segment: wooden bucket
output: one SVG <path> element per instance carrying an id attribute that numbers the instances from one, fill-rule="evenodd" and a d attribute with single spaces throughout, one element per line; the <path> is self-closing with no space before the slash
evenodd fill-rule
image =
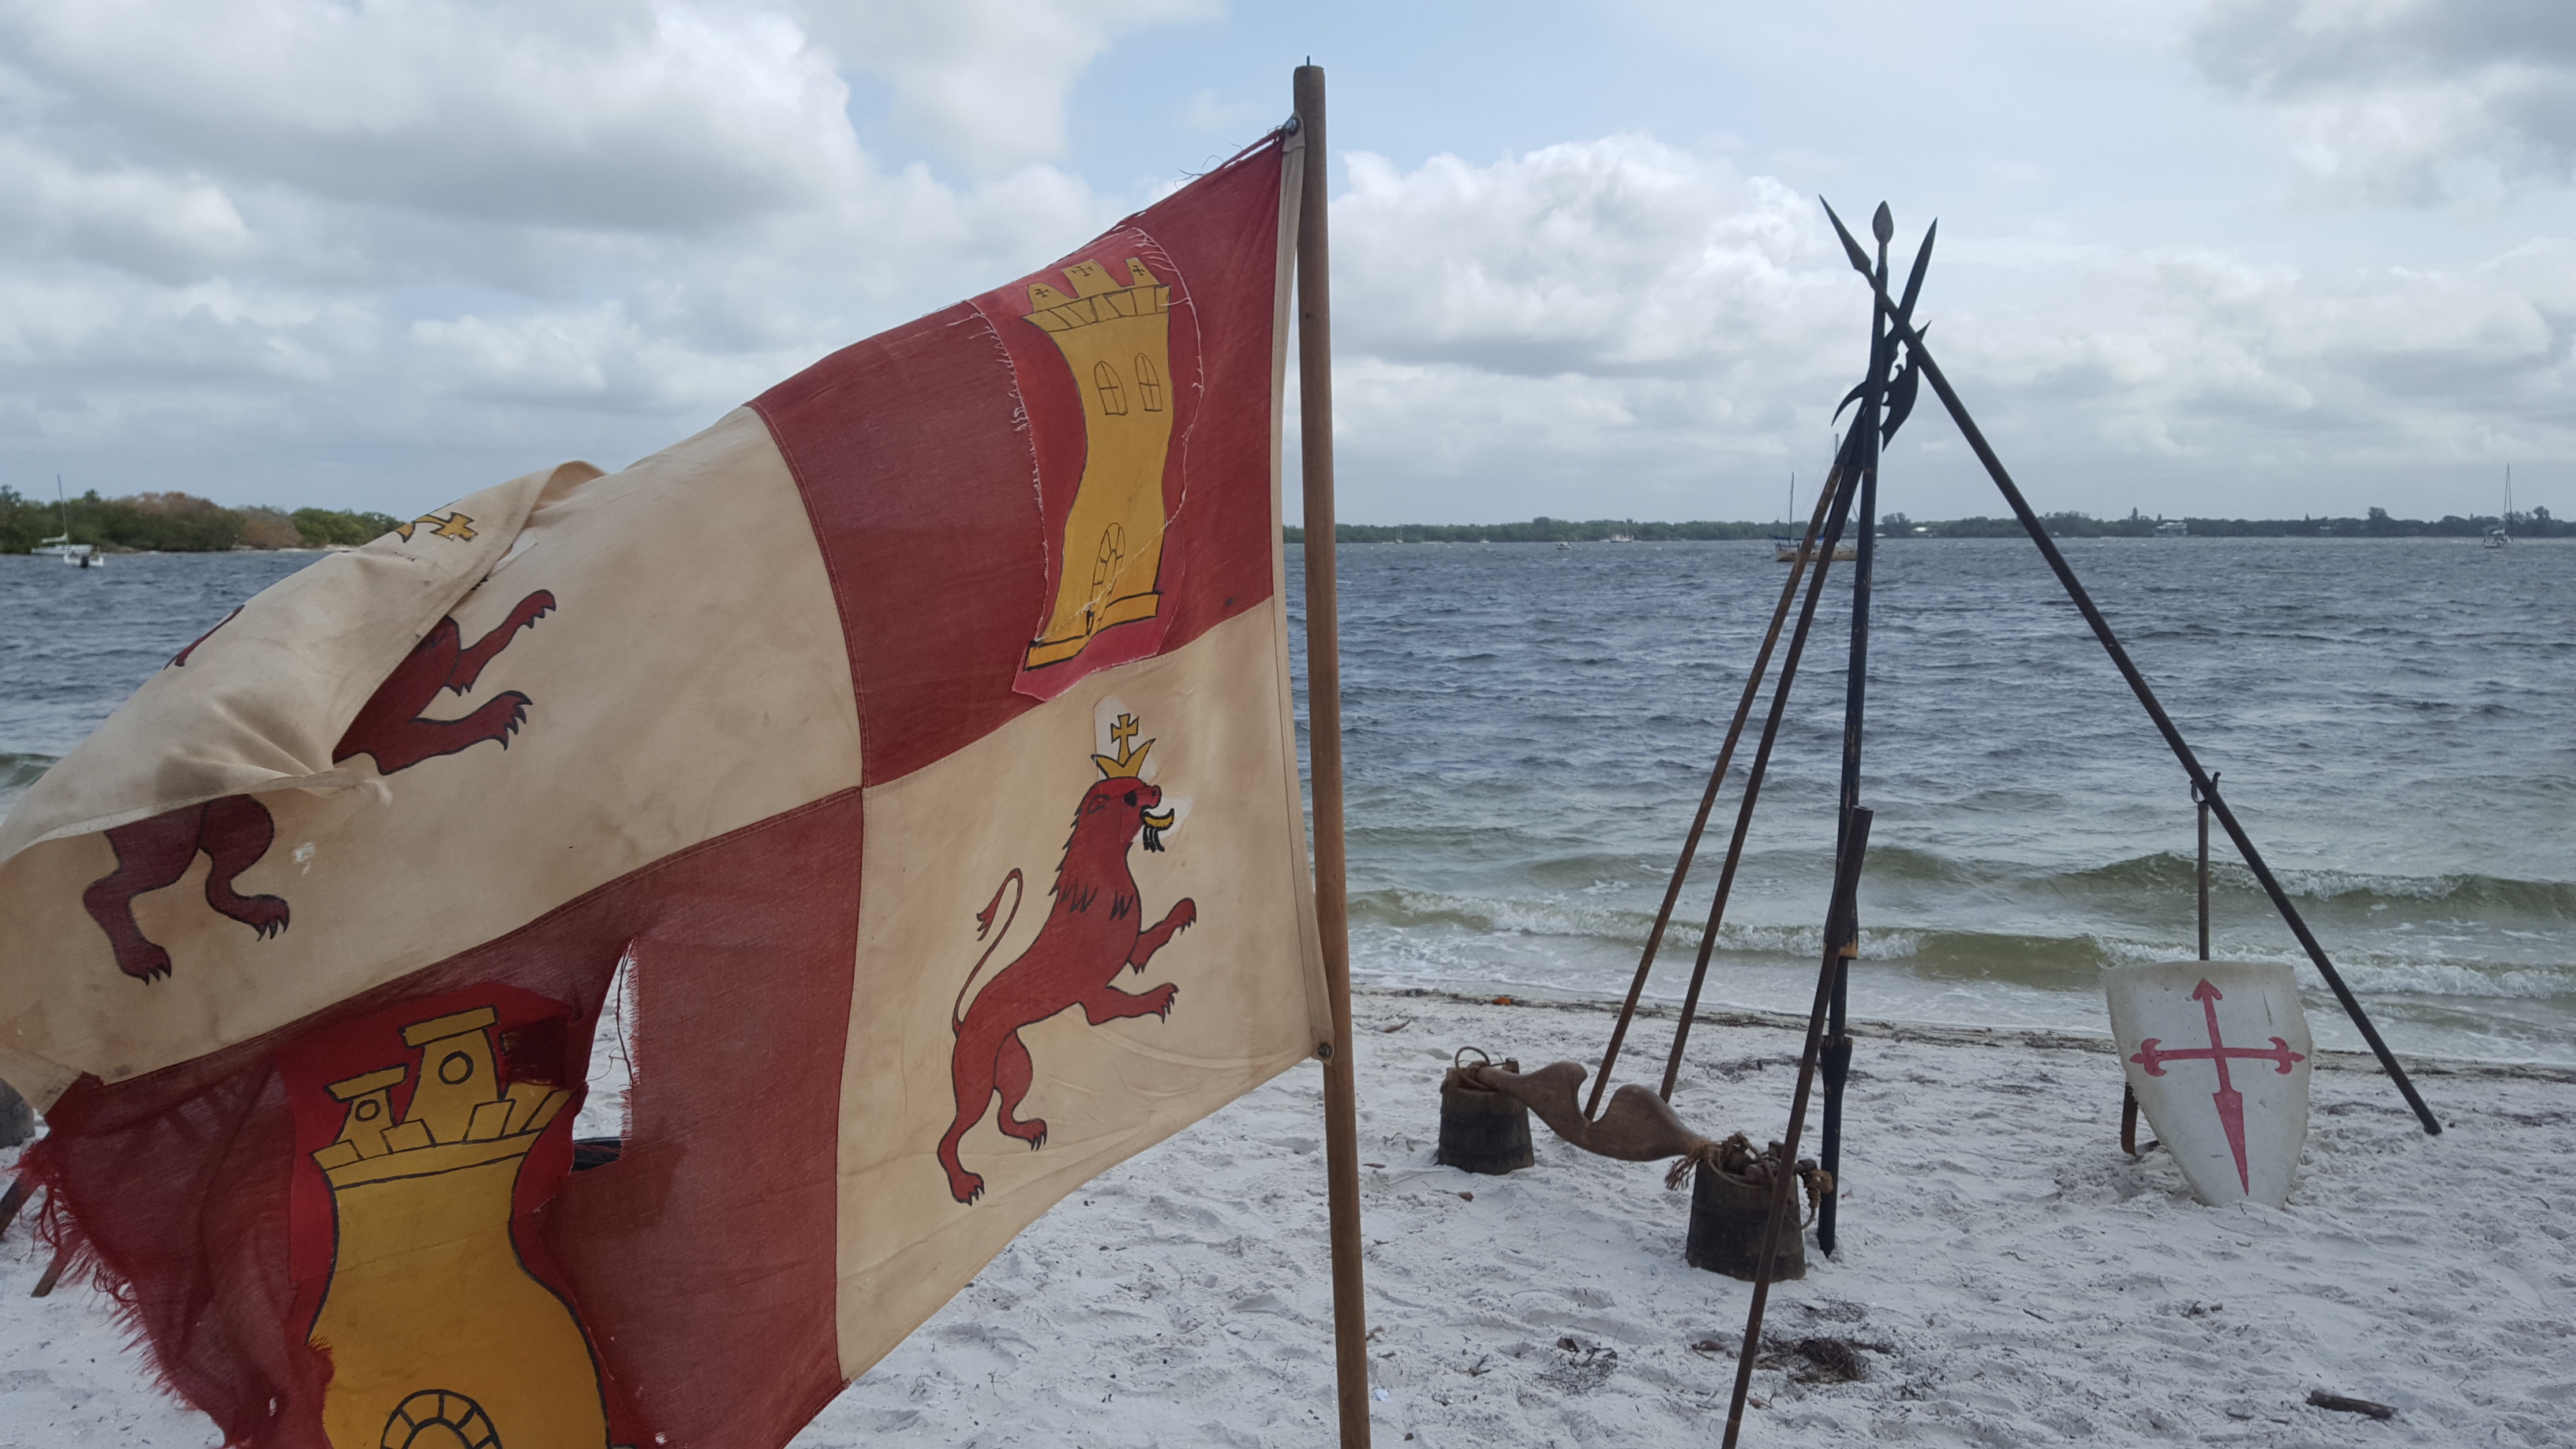
<path id="1" fill-rule="evenodd" d="M 1773 1184 L 1715 1169 L 1703 1162 L 1696 1167 L 1685 1255 L 1690 1265 L 1746 1281 L 1754 1281 L 1758 1272 L 1763 1228 L 1769 1223 Z M 1801 1279 L 1806 1271 L 1798 1185 L 1793 1182 L 1787 1211 L 1777 1225 L 1772 1282 Z"/>
<path id="2" fill-rule="evenodd" d="M 1527 1107 L 1513 1096 L 1468 1085 L 1459 1066 L 1465 1052 L 1474 1049 L 1485 1063 L 1491 1061 L 1479 1048 L 1465 1047 L 1453 1056 L 1453 1066 L 1444 1078 L 1441 1090 L 1441 1121 L 1436 1163 L 1480 1174 L 1498 1175 L 1534 1165 L 1534 1153 Z M 1500 1065 L 1505 1072 L 1518 1072 L 1517 1060 L 1507 1060 Z"/>

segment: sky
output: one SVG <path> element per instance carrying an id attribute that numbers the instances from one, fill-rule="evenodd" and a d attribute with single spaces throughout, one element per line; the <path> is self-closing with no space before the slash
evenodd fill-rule
<path id="1" fill-rule="evenodd" d="M 1811 494 L 1832 446 L 1831 408 L 1864 366 L 1869 296 L 1832 243 L 1820 196 L 1858 227 L 1886 200 L 1905 256 L 1936 216 L 1940 233 L 1922 307 L 1934 353 L 2039 508 L 2209 516 L 2494 513 L 2511 465 L 2516 506 L 2576 511 L 2576 8 L 2562 0 L 1848 0 L 1835 6 L 1612 0 L 1591 5 L 1041 0 L 462 3 L 435 0 L 0 0 L 0 483 L 28 495 L 178 489 L 224 500 L 412 512 L 569 457 L 615 468 L 684 437 L 829 351 L 1045 264 L 1284 119 L 1292 67 L 1311 56 L 1329 75 L 1339 509 L 1347 522 L 1772 518 Z M 1886 458 L 1881 507 L 1922 519 L 2002 511 L 1929 394 Z"/>

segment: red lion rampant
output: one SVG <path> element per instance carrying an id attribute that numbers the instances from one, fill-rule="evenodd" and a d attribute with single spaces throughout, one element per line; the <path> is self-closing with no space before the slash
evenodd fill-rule
<path id="1" fill-rule="evenodd" d="M 107 830 L 106 835 L 118 868 L 90 885 L 82 896 L 85 908 L 108 936 L 120 970 L 139 980 L 151 981 L 168 975 L 172 965 L 167 950 L 143 936 L 130 908 L 134 897 L 178 883 L 201 851 L 210 858 L 211 868 L 203 887 L 208 904 L 218 913 L 252 927 L 262 939 L 286 930 L 290 914 L 287 901 L 272 895 L 240 896 L 231 883 L 265 854 L 275 835 L 274 821 L 266 806 L 252 796 L 234 794 Z"/>
<path id="2" fill-rule="evenodd" d="M 274 820 L 266 806 L 249 795 L 233 795 L 172 811 L 105 831 L 119 865 L 85 889 L 83 905 L 108 936 L 120 970 L 142 981 L 167 977 L 172 965 L 168 951 L 144 936 L 132 913 L 134 898 L 178 883 L 201 851 L 212 861 L 204 892 L 211 908 L 254 929 L 263 940 L 285 930 L 291 917 L 287 901 L 274 895 L 241 896 L 231 883 L 261 859 L 275 838 Z M 503 623 L 466 648 L 454 618 L 444 617 L 395 669 L 361 709 L 334 750 L 335 764 L 365 753 L 387 775 L 490 739 L 506 744 L 525 719 L 530 697 L 516 690 L 502 693 L 459 720 L 431 720 L 421 715 L 442 688 L 463 694 L 518 632 L 557 607 L 552 593 L 540 589 L 521 599 Z M 185 667 L 193 651 L 242 611 L 238 608 L 174 656 L 165 667 Z"/>
<path id="3" fill-rule="evenodd" d="M 468 648 L 462 644 L 460 628 L 452 617 L 444 617 L 389 676 L 359 712 L 334 750 L 335 764 L 365 753 L 373 758 L 380 773 L 389 775 L 435 757 L 456 753 L 484 741 L 499 741 L 504 749 L 525 718 L 530 698 L 520 691 L 505 691 L 459 720 L 431 720 L 423 714 L 443 688 L 461 695 L 473 688 L 485 666 L 509 644 L 520 628 L 529 627 L 557 606 L 550 591 L 538 590 L 520 600 L 504 621 Z"/>
<path id="4" fill-rule="evenodd" d="M 1142 902 L 1127 857 L 1140 832 L 1148 850 L 1160 850 L 1160 832 L 1174 824 L 1172 812 L 1156 813 L 1163 792 L 1131 774 L 1118 774 L 1092 784 L 1079 806 L 1052 891 L 1053 905 L 1035 940 L 966 1004 L 966 992 L 1009 930 L 1025 888 L 1020 872 L 1013 869 L 977 919 L 979 939 L 989 932 L 1004 892 L 1014 892 L 1011 910 L 960 991 L 952 1016 L 955 1118 L 937 1147 L 955 1201 L 972 1204 L 983 1193 L 984 1179 L 961 1166 L 958 1147 L 964 1135 L 983 1120 L 997 1090 L 1001 1097 L 997 1126 L 1003 1133 L 1042 1148 L 1048 1132 L 1043 1119 L 1016 1117 L 1033 1082 L 1034 1066 L 1019 1031 L 1078 1005 L 1091 1025 L 1150 1015 L 1168 1018 L 1178 988 L 1168 982 L 1136 995 L 1113 985 L 1121 967 L 1141 973 L 1154 954 L 1197 919 L 1194 901 L 1183 898 L 1153 927 L 1140 930 Z M 1130 768 L 1143 757 L 1140 749 L 1125 762 Z M 1107 771 L 1114 762 L 1095 756 Z"/>

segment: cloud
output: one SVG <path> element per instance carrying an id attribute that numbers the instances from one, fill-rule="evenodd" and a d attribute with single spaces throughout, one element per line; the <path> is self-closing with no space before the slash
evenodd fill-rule
<path id="1" fill-rule="evenodd" d="M 1814 201 L 1728 163 L 1632 133 L 1475 164 L 1444 155 L 1408 171 L 1366 153 L 1348 157 L 1350 189 L 1335 205 L 1337 425 L 1348 476 L 1372 482 L 1343 512 L 1370 521 L 1465 515 L 1773 516 L 1787 470 L 1816 478 L 1830 446 L 1830 407 L 1861 372 L 1867 294 L 1842 261 Z M 2206 246 L 2129 247 L 1951 236 L 1935 263 L 1925 306 L 1936 350 L 1993 437 L 2059 506 L 2103 507 L 2125 494 L 2231 515 L 2245 512 L 2248 486 L 2322 511 L 2354 488 L 2381 490 L 2370 502 L 2447 511 L 2430 492 L 2442 470 L 2575 446 L 2576 243 L 2536 241 L 2470 268 L 2313 274 Z M 1928 394 L 1891 462 L 1892 506 L 1926 516 L 1995 511 L 1991 490 Z"/>
<path id="2" fill-rule="evenodd" d="M 948 152 L 987 172 L 1061 156 L 1065 148 L 1065 102 L 1073 84 L 1121 31 L 1172 21 L 1212 18 L 1218 10 L 1211 0 L 1131 0 L 1116 6 L 1048 0 L 860 0 L 807 6 L 801 12 L 809 28 L 833 48 L 845 64 L 886 81 L 893 88 L 896 114 L 924 131 Z"/>
<path id="3" fill-rule="evenodd" d="M 791 205 L 851 176 L 860 162 L 844 116 L 847 88 L 792 20 L 776 12 L 708 6 L 591 3 L 513 8 L 410 0 L 350 7 L 318 0 L 275 0 L 249 10 L 154 0 L 89 0 L 14 9 L 6 27 L 18 62 L 17 110 L 72 157 L 112 152 L 137 162 L 244 183 L 281 183 L 318 198 L 492 222 L 690 232 Z"/>
<path id="4" fill-rule="evenodd" d="M 2321 196 L 2380 204 L 2425 205 L 2486 185 L 2533 181 L 2562 184 L 2576 178 L 2576 9 L 2559 0 L 2218 0 L 2203 13 L 2187 39 L 2186 51 L 2207 78 L 2224 92 L 2277 110 L 2293 158 Z"/>
<path id="5" fill-rule="evenodd" d="M 1828 282 L 1814 264 L 1836 253 L 1812 204 L 1771 178 L 1744 178 L 1723 158 L 1705 158 L 1637 134 L 1549 147 L 1479 168 L 1444 154 L 1407 173 L 1365 152 L 1349 157 L 1350 193 L 1336 206 L 1336 236 L 1361 259 L 1345 288 L 1357 303 L 1359 334 L 1394 357 L 1469 362 L 1502 370 L 1670 373 L 1767 352 L 1804 339 L 1821 320 L 1813 305 Z"/>
<path id="6" fill-rule="evenodd" d="M 171 0 L 0 4 L 0 410 L 0 482 L 54 472 L 113 493 L 174 486 L 235 500 L 417 508 L 569 455 L 615 465 L 669 442 L 829 350 L 1044 262 L 1145 198 L 1103 191 L 1043 153 L 1060 143 L 1064 89 L 1120 32 L 1055 0 L 968 0 L 954 8 L 596 0 L 521 8 L 446 0 L 267 0 L 221 13 Z M 1809 195 L 1726 154 L 1631 131 L 1480 159 L 1336 158 L 1337 398 L 1350 518 L 1771 516 L 1789 469 L 1813 482 L 1831 442 L 1833 403 L 1858 375 L 1866 305 Z M 2576 452 L 2570 368 L 2576 249 L 2545 237 L 2470 266 L 2315 273 L 2208 246 L 2122 246 L 2042 224 L 2002 235 L 1952 231 L 1924 303 L 1945 363 L 2036 494 L 2065 506 L 2288 510 L 2363 487 L 2389 508 L 2439 511 L 2440 479 L 2505 458 Z M 993 172 L 886 165 L 851 125 L 849 84 L 872 65 L 918 88 L 920 115 Z M 1992 496 L 1927 400 L 1891 462 L 1891 506 L 1926 516 L 1993 509 Z M 2284 61 L 2244 83 L 2288 99 L 2345 94 Z M 1156 105 L 1218 124 L 1228 112 L 1195 72 Z M 2318 76 L 2396 72 L 2299 53 Z M 1196 14 L 1177 2 L 1122 17 Z"/>
<path id="7" fill-rule="evenodd" d="M 243 8 L 160 0 L 0 5 L 0 316 L 0 452 L 49 471 L 66 463 L 109 488 L 261 489 L 282 501 L 436 502 L 498 467 L 534 466 L 568 445 L 615 463 L 668 441 L 831 349 L 1050 257 L 1127 209 L 1073 173 L 1035 162 L 962 184 L 919 164 L 891 170 L 869 155 L 852 128 L 842 59 L 789 5 L 587 0 L 537 7 L 412 0 L 273 0 Z M 1059 138 L 1061 89 L 1108 31 L 1036 1 L 975 12 L 1020 27 L 980 63 L 950 70 L 999 91 L 1035 68 L 1011 115 Z M 873 34 L 862 12 L 833 12 L 844 44 Z M 905 34 L 915 50 L 939 40 L 924 21 Z"/>

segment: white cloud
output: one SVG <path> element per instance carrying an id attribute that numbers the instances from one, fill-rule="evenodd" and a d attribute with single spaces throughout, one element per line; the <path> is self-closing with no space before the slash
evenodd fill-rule
<path id="1" fill-rule="evenodd" d="M 850 177 L 860 162 L 844 116 L 847 88 L 792 20 L 776 12 L 708 6 L 609 3 L 532 7 L 389 0 L 354 8 L 321 0 L 275 0 L 247 9 L 156 0 L 18 6 L 5 23 L 21 79 L 19 109 L 70 155 L 112 150 L 141 163 L 194 169 L 234 182 L 280 182 L 321 198 L 494 222 L 687 232 L 719 228 L 745 215 L 799 204 Z"/>
<path id="2" fill-rule="evenodd" d="M 1637 134 L 1549 147 L 1480 168 L 1444 155 L 1407 174 L 1364 152 L 1349 158 L 1351 190 L 1336 214 L 1337 234 L 1364 259 L 1347 285 L 1361 334 L 1397 355 L 1449 356 L 1539 373 L 1570 368 L 1651 372 L 1752 353 L 1802 335 L 1817 320 L 1808 307 L 1820 290 L 1811 264 L 1827 255 L 1828 238 L 1811 205 L 1771 178 L 1742 178 L 1724 159 L 1706 159 Z"/>
<path id="3" fill-rule="evenodd" d="M 518 8 L 450 0 L 266 0 L 221 11 L 167 0 L 0 0 L 0 483 L 62 470 L 113 492 L 173 486 L 235 499 L 422 507 L 506 473 L 580 453 L 612 465 L 668 442 L 828 350 L 1043 262 L 1131 207 L 1058 162 L 1066 91 L 1126 25 L 1200 13 L 1180 0 L 1112 13 L 1053 0 L 969 0 L 950 8 L 617 0 Z M 1349 154 L 1334 217 L 1347 517 L 1770 516 L 1789 468 L 1813 478 L 1829 443 L 1831 406 L 1857 374 L 1866 295 L 1844 267 L 1811 197 L 1722 154 L 1629 132 L 1476 161 Z M 2015 463 L 2081 480 L 2064 503 L 2245 511 L 2248 489 L 2293 514 L 2306 493 L 2369 486 L 2403 512 L 2443 469 L 2576 449 L 2569 370 L 2576 248 L 2544 238 L 2474 266 L 2316 273 L 2212 246 L 2123 246 L 2054 222 L 1948 239 L 1925 304 L 1946 363 Z M 1891 466 L 1892 506 L 1925 515 L 1990 510 L 1993 499 L 1926 400 Z M 949 150 L 993 170 L 963 181 L 937 163 L 887 167 L 852 129 L 847 77 L 873 67 Z M 2291 73 L 2304 50 L 2275 48 L 2253 85 L 2286 104 L 2350 95 L 2331 76 L 2398 74 L 2390 60 Z M 1155 114 L 1223 122 L 1226 91 L 1195 75 L 1144 102 Z M 2235 0 L 2207 25 L 2288 12 Z"/>
<path id="4" fill-rule="evenodd" d="M 1150 24 L 1209 18 L 1218 12 L 1213 0 L 1131 0 L 1118 6 L 1049 0 L 847 0 L 803 6 L 806 22 L 850 67 L 881 78 L 892 87 L 897 115 L 928 132 L 944 148 L 984 171 L 1059 157 L 1065 148 L 1064 104 L 1074 82 L 1109 46 L 1116 33 Z"/>
<path id="5" fill-rule="evenodd" d="M 2576 176 L 2576 8 L 2558 0 L 2217 0 L 2198 18 L 2187 51 L 2211 82 L 2233 94 L 2277 109 L 2291 155 L 2321 196 L 2383 204 L 2427 205 L 2461 193 L 2532 180 L 2562 184 Z"/>
<path id="6" fill-rule="evenodd" d="M 111 491 L 174 486 L 221 493 L 245 476 L 280 501 L 315 501 L 312 468 L 425 503 L 475 483 L 492 451 L 579 449 L 614 463 L 670 440 L 831 349 L 1049 257 L 1125 209 L 1072 173 L 1038 162 L 962 186 L 920 164 L 888 171 L 856 139 L 839 58 L 788 5 L 599 0 L 535 7 L 429 0 L 275 0 L 228 8 L 149 0 L 0 5 L 0 300 L 0 451 L 49 472 L 71 458 Z M 1056 29 L 1033 4 L 977 12 L 1021 24 L 1012 41 L 964 69 L 999 91 L 1034 66 L 1012 113 L 1060 136 L 1061 87 L 1109 33 L 1062 4 Z M 375 449 L 393 460 L 394 477 L 294 457 L 345 459 Z M 1073 51 L 1029 52 L 1031 36 L 1072 37 Z M 839 34 L 865 36 L 868 13 L 842 11 Z"/>
<path id="7" fill-rule="evenodd" d="M 1814 476 L 1829 446 L 1829 407 L 1859 374 L 1867 294 L 1842 260 L 1814 202 L 1727 163 L 1631 134 L 1476 165 L 1442 156 L 1408 172 L 1367 154 L 1350 157 L 1351 190 L 1335 207 L 1339 436 L 1370 493 L 1344 506 L 1351 518 L 1561 515 L 1771 517 L 1788 468 Z M 2425 496 L 2424 471 L 2576 445 L 2570 350 L 2576 323 L 2576 244 L 2539 241 L 2472 268 L 2315 275 L 2208 247 L 2132 247 L 1952 237 L 1936 260 L 1924 309 L 1945 366 L 2008 455 L 2053 480 L 2080 479 L 2079 499 L 2053 489 L 2058 506 L 2102 506 L 2125 486 L 2242 514 L 2248 481 L 2322 509 L 2356 486 L 2393 508 Z M 1995 510 L 1993 495 L 1927 394 L 1890 469 L 1900 508 L 1925 516 Z"/>

